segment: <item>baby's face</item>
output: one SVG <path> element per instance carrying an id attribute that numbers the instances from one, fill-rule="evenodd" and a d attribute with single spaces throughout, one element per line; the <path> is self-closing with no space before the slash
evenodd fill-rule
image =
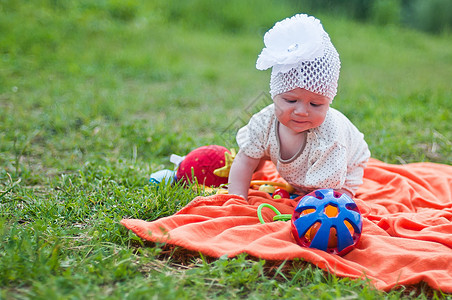
<path id="1" fill-rule="evenodd" d="M 320 95 L 301 88 L 298 88 L 275 96 L 273 100 L 275 104 L 275 114 L 281 124 L 287 127 L 296 133 L 300 133 L 307 130 L 320 126 L 324 122 L 329 106 L 330 100 L 325 96 Z"/>

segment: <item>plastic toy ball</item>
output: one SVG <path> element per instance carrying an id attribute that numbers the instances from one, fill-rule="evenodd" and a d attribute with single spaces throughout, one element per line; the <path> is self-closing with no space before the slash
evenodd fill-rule
<path id="1" fill-rule="evenodd" d="M 275 192 L 275 187 L 271 185 L 267 184 L 264 184 L 259 187 L 259 191 L 263 191 L 268 193 L 271 194 Z"/>
<path id="2" fill-rule="evenodd" d="M 286 189 L 279 188 L 274 191 L 272 196 L 274 199 L 289 198 L 290 198 L 290 193 L 285 190 Z"/>
<path id="3" fill-rule="evenodd" d="M 344 255 L 353 249 L 358 242 L 360 238 L 362 230 L 362 218 L 356 203 L 348 196 L 335 191 L 332 189 L 321 189 L 310 193 L 301 198 L 298 203 L 292 216 L 291 222 L 292 234 L 297 242 L 300 246 L 314 248 L 322 250 L 332 254 Z"/>

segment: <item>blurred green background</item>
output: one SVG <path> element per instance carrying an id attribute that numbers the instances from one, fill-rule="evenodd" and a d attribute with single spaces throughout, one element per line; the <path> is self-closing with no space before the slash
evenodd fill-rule
<path id="1" fill-rule="evenodd" d="M 447 0 L 339 0 L 314 0 L 250 1 L 218 1 L 188 0 L 180 3 L 175 1 L 162 2 L 157 6 L 164 9 L 166 20 L 175 20 L 187 26 L 202 29 L 207 27 L 234 32 L 254 29 L 261 26 L 267 28 L 273 25 L 275 18 L 280 19 L 296 12 L 302 12 L 310 14 L 326 14 L 381 25 L 389 24 L 411 28 L 433 33 L 439 33 L 450 32 L 452 28 L 452 2 Z M 128 18 L 131 14 L 124 14 L 123 17 Z"/>
<path id="2" fill-rule="evenodd" d="M 451 22 L 451 1 L 401 1 L 391 0 L 369 1 L 275 1 L 265 0 L 237 1 L 162 1 L 114 0 L 86 1 L 53 0 L 23 1 L 0 0 L 0 127 L 0 164 L 10 173 L 41 176 L 41 171 L 52 174 L 65 170 L 77 170 L 85 161 L 112 160 L 130 158 L 149 164 L 151 169 L 167 167 L 170 153 L 184 154 L 201 145 L 214 143 L 235 146 L 234 132 L 247 121 L 251 112 L 247 107 L 270 101 L 267 96 L 269 72 L 258 72 L 253 65 L 263 45 L 262 36 L 276 21 L 300 12 L 314 14 L 320 18 L 341 56 L 342 66 L 338 95 L 333 105 L 342 111 L 365 133 L 374 157 L 389 162 L 407 162 L 427 160 L 450 163 L 450 128 Z"/>

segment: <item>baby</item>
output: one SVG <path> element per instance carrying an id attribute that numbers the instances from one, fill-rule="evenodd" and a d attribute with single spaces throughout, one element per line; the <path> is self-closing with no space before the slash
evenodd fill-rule
<path id="1" fill-rule="evenodd" d="M 251 179 L 260 162 L 270 159 L 275 165 L 280 175 L 302 195 L 320 188 L 331 188 L 353 197 L 358 186 L 362 184 L 363 170 L 370 154 L 362 133 L 340 112 L 329 106 L 336 94 L 340 67 L 339 56 L 328 35 L 318 19 L 304 14 L 298 14 L 292 17 L 278 22 L 264 36 L 265 47 L 257 59 L 256 68 L 262 70 L 272 68 L 270 84 L 270 94 L 274 102 L 253 116 L 248 124 L 237 132 L 237 141 L 240 149 L 231 167 L 228 187 L 229 193 L 247 198 Z"/>

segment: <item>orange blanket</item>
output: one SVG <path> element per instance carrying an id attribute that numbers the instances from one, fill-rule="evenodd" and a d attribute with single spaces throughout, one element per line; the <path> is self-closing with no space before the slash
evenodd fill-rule
<path id="1" fill-rule="evenodd" d="M 363 216 L 363 233 L 356 248 L 343 257 L 329 254 L 319 250 L 299 247 L 290 234 L 290 222 L 271 222 L 274 214 L 269 208 L 262 211 L 267 224 L 260 224 L 256 213 L 258 205 L 262 203 L 270 203 L 284 214 L 292 214 L 296 205 L 295 201 L 287 199 L 274 200 L 266 193 L 255 191 L 250 193 L 249 202 L 232 195 L 217 195 L 206 197 L 198 197 L 174 215 L 150 222 L 134 219 L 123 219 L 121 223 L 145 240 L 168 243 L 203 253 L 210 256 L 219 257 L 226 254 L 232 257 L 244 252 L 256 257 L 268 260 L 281 260 L 301 258 L 340 277 L 367 278 L 379 289 L 388 290 L 398 285 L 409 285 L 424 281 L 433 288 L 452 294 L 452 166 L 429 163 L 420 163 L 404 165 L 390 165 L 372 159 L 365 170 L 364 183 L 357 192 L 355 200 Z M 255 174 L 254 178 L 281 180 L 270 163 L 262 170 Z"/>

